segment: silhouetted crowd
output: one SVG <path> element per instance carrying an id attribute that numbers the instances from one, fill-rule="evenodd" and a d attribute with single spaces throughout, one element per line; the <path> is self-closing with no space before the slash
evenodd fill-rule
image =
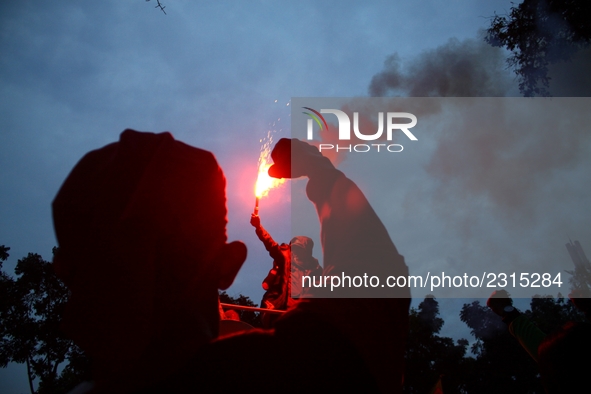
<path id="1" fill-rule="evenodd" d="M 300 235 L 287 244 L 277 244 L 261 225 L 259 216 L 251 216 L 251 223 L 273 260 L 273 267 L 262 283 L 266 291 L 261 307 L 287 311 L 281 315 L 264 314 L 265 329 L 250 330 L 219 337 L 221 318 L 233 318 L 220 313 L 218 291 L 229 288 L 247 257 L 247 247 L 240 241 L 228 242 L 226 231 L 227 216 L 224 174 L 212 153 L 176 141 L 170 133 L 144 133 L 125 129 L 118 141 L 86 154 L 68 176 L 53 202 L 53 217 L 59 250 L 54 262 L 56 272 L 71 292 L 61 327 L 92 360 L 93 384 L 77 387 L 73 392 L 112 393 L 266 392 L 402 392 L 410 296 L 410 288 L 360 289 L 354 294 L 341 289 L 328 294 L 324 288 L 302 289 L 299 278 L 304 275 L 362 275 L 367 272 L 388 276 L 408 276 L 408 269 L 382 223 L 359 188 L 311 145 L 296 139 L 281 139 L 274 147 L 269 175 L 278 178 L 308 177 L 306 194 L 317 210 L 321 228 L 323 268 L 313 256 L 313 241 Z M 589 355 L 589 326 L 574 324 L 551 336 L 546 336 L 513 307 L 508 294 L 494 293 L 487 304 L 505 320 L 511 332 L 538 363 L 545 386 L 550 393 L 565 392 L 583 382 L 585 363 L 578 359 Z"/>

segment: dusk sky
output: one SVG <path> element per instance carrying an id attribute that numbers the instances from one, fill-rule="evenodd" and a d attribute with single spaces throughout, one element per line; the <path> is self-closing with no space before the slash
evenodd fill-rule
<path id="1" fill-rule="evenodd" d="M 12 274 L 17 260 L 34 251 L 48 260 L 56 243 L 49 206 L 70 170 L 85 153 L 117 140 L 124 128 L 155 132 L 170 131 L 179 141 L 214 152 L 227 177 L 228 240 L 242 239 L 248 246 L 248 257 L 229 295 L 247 294 L 257 304 L 263 295 L 261 283 L 272 262 L 249 223 L 261 141 L 271 130 L 274 140 L 291 135 L 291 100 L 295 97 L 445 96 L 460 97 L 519 97 L 515 75 L 505 65 L 507 53 L 484 42 L 481 35 L 493 15 L 509 13 L 511 0 L 467 2 L 463 1 L 196 1 L 162 0 L 166 14 L 155 7 L 156 1 L 44 1 L 0 2 L 0 243 L 11 248 L 3 269 Z M 564 245 L 570 237 L 580 241 L 587 254 L 591 253 L 591 185 L 589 176 L 591 145 L 588 119 L 582 115 L 590 102 L 582 97 L 570 103 L 556 101 L 555 116 L 541 117 L 526 109 L 517 129 L 504 115 L 472 112 L 454 126 L 422 129 L 415 146 L 405 141 L 405 151 L 393 157 L 344 155 L 337 160 L 338 167 L 359 184 L 382 220 L 411 270 L 444 269 L 463 274 L 473 261 L 479 272 L 497 262 L 520 261 L 533 272 L 537 263 L 563 271 L 573 267 Z M 287 184 L 260 201 L 262 223 L 279 242 L 288 242 L 292 235 L 291 208 L 291 184 Z M 589 53 L 584 52 L 570 63 L 551 68 L 553 97 L 590 96 Z M 458 316 L 462 301 L 441 298 L 441 307 L 446 313 L 443 335 L 470 335 Z M 0 370 L 0 392 L 10 393 L 28 392 L 24 365 Z M 560 105 L 582 108 L 569 123 L 563 121 Z M 315 255 L 321 256 L 317 227 L 311 235 L 317 242 Z M 301 182 L 294 184 L 294 198 L 301 192 Z M 313 211 L 311 205 L 303 209 L 302 217 Z"/>

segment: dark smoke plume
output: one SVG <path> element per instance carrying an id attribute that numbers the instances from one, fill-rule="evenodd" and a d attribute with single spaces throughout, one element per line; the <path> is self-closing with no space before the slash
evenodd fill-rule
<path id="1" fill-rule="evenodd" d="M 386 59 L 384 70 L 373 77 L 369 87 L 369 95 L 374 96 L 444 97 L 494 97 L 505 96 L 512 84 L 511 78 L 505 69 L 505 59 L 503 50 L 490 46 L 482 40 L 469 39 L 461 42 L 453 37 L 447 44 L 423 53 L 403 66 L 399 56 L 395 53 Z"/>
<path id="2" fill-rule="evenodd" d="M 452 129 L 444 130 L 436 136 L 437 146 L 426 168 L 427 172 L 440 183 L 439 194 L 453 201 L 469 201 L 476 197 L 492 203 L 506 218 L 533 218 L 537 201 L 545 194 L 541 191 L 546 184 L 554 179 L 557 172 L 575 167 L 580 160 L 586 157 L 590 133 L 588 125 L 569 121 L 560 116 L 530 113 L 506 115 L 510 106 L 501 105 L 488 113 L 486 108 L 471 112 Z M 488 44 L 482 39 L 461 41 L 451 38 L 446 44 L 426 52 L 404 63 L 396 53 L 386 60 L 384 69 L 372 78 L 369 88 L 370 96 L 432 97 L 505 97 L 518 95 L 517 80 L 505 66 L 506 52 Z M 591 51 L 584 50 L 575 55 L 571 61 L 558 63 L 550 69 L 551 89 L 561 96 L 582 96 L 591 94 L 590 72 Z"/>

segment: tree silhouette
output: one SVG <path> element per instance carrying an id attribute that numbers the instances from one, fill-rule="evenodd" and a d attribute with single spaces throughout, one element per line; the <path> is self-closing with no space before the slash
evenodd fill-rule
<path id="1" fill-rule="evenodd" d="M 56 277 L 51 263 L 43 260 L 39 254 L 29 253 L 25 258 L 18 260 L 15 270 L 16 280 L 2 271 L 0 277 L 0 358 L 0 366 L 5 367 L 9 362 L 26 363 L 31 393 L 55 393 L 66 392 L 87 377 L 88 361 L 79 349 L 67 338 L 62 334 L 59 328 L 63 308 L 68 297 L 68 292 L 64 284 Z M 9 247 L 0 246 L 0 260 L 7 260 Z M 58 369 L 67 359 L 71 362 L 59 375 Z M 40 379 L 37 390 L 33 389 L 35 379 Z"/>
<path id="2" fill-rule="evenodd" d="M 548 65 L 563 60 L 569 60 L 575 52 L 584 47 L 588 46 L 591 41 L 591 3 L 587 0 L 525 0 L 520 5 L 511 7 L 510 15 L 504 16 L 496 15 L 492 20 L 485 39 L 490 45 L 507 48 L 512 54 L 507 61 L 509 66 L 514 70 L 518 77 L 520 91 L 525 96 L 549 96 L 549 89 Z"/>
<path id="3" fill-rule="evenodd" d="M 468 393 L 516 393 L 535 392 L 544 393 L 537 375 L 537 366 L 535 362 L 519 344 L 517 340 L 511 335 L 499 316 L 493 313 L 488 307 L 480 305 L 480 301 L 474 301 L 469 304 L 464 304 L 459 317 L 470 329 L 476 340 L 471 347 L 471 352 L 475 355 L 475 359 L 471 364 L 467 375 L 466 388 Z"/>
<path id="4" fill-rule="evenodd" d="M 249 297 L 241 294 L 235 298 L 230 296 L 224 291 L 220 291 L 219 294 L 221 303 L 224 303 L 237 305 L 257 307 L 258 305 L 253 302 Z M 236 310 L 240 318 L 240 320 L 254 327 L 260 328 L 262 326 L 260 313 L 252 312 L 253 311 Z"/>
<path id="5" fill-rule="evenodd" d="M 166 7 L 162 5 L 162 3 L 158 0 L 157 1 L 157 6 L 156 4 L 155 8 L 160 8 L 162 12 L 166 15 L 166 12 L 164 10 Z M 151 0 L 146 0 L 146 2 L 148 2 Z"/>
<path id="6" fill-rule="evenodd" d="M 408 344 L 405 357 L 406 361 L 406 366 L 404 388 L 404 393 L 426 393 L 434 386 L 442 374 L 443 392 L 448 393 L 460 393 L 462 388 L 462 367 L 466 361 L 464 357 L 466 352 L 468 341 L 460 338 L 455 345 L 452 338 L 437 335 L 445 322 L 439 316 L 439 304 L 433 296 L 427 296 L 419 305 L 418 309 L 412 308 L 410 312 Z"/>

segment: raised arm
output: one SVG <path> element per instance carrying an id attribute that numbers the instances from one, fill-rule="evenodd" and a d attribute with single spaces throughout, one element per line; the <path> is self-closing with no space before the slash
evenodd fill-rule
<path id="1" fill-rule="evenodd" d="M 271 236 L 262 226 L 260 222 L 260 216 L 252 214 L 250 222 L 254 228 L 257 235 L 261 242 L 262 242 L 272 258 L 277 259 L 281 259 L 281 252 L 278 244 Z"/>
<path id="2" fill-rule="evenodd" d="M 357 185 L 338 170 L 316 148 L 296 139 L 282 139 L 277 144 L 272 154 L 274 164 L 269 171 L 270 176 L 281 178 L 309 177 L 306 194 L 315 205 L 321 225 L 321 238 L 324 256 L 324 276 L 355 276 L 359 275 L 378 276 L 383 284 L 389 275 L 409 275 L 403 258 L 397 251 L 384 226 Z M 404 363 L 403 358 L 408 328 L 409 288 L 380 287 L 349 287 L 334 289 L 319 289 L 314 298 L 297 307 L 323 316 L 349 339 L 359 351 L 383 392 L 401 392 Z"/>

